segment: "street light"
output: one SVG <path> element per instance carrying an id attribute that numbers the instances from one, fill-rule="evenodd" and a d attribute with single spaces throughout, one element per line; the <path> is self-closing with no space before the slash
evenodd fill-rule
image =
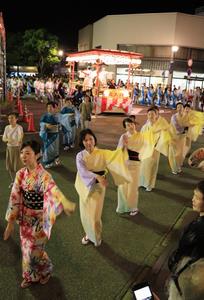
<path id="1" fill-rule="evenodd" d="M 171 49 L 173 54 L 177 52 L 179 49 L 179 47 L 177 46 L 172 46 Z"/>
<path id="2" fill-rule="evenodd" d="M 179 49 L 179 47 L 177 46 L 172 46 L 171 49 L 171 59 L 169 67 L 168 83 L 168 85 L 171 89 L 172 87 L 173 74 L 174 68 L 174 62 L 175 54 Z"/>
<path id="3" fill-rule="evenodd" d="M 64 53 L 63 50 L 59 50 L 58 52 L 58 56 L 61 56 L 62 57 Z"/>
<path id="4" fill-rule="evenodd" d="M 64 59 L 65 59 L 64 55 L 64 51 L 61 49 L 57 51 L 58 63 L 56 66 L 56 70 L 58 74 L 58 75 L 63 74 Z"/>

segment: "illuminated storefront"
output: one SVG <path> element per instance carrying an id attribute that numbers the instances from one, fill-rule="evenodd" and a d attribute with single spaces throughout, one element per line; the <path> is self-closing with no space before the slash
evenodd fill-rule
<path id="1" fill-rule="evenodd" d="M 112 49 L 140 53 L 144 55 L 140 69 L 132 70 L 132 82 L 146 83 L 146 85 L 161 83 L 160 84 L 165 85 L 169 84 L 179 86 L 183 88 L 193 88 L 197 86 L 204 87 L 204 42 L 203 38 L 204 16 L 179 13 L 159 13 L 114 15 L 108 15 L 92 24 L 90 24 L 79 31 L 78 50 L 87 50 L 96 48 L 100 49 Z M 116 81 L 120 79 L 126 82 L 128 75 L 128 66 L 117 65 L 113 71 L 116 76 Z M 187 63 L 190 58 L 193 63 L 190 70 L 190 76 L 187 72 L 189 69 Z"/>

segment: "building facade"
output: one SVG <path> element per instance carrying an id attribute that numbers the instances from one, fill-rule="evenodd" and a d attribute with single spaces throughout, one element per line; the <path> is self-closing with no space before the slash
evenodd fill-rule
<path id="1" fill-rule="evenodd" d="M 184 89 L 193 89 L 198 86 L 204 88 L 204 37 L 203 33 L 204 23 L 204 15 L 192 15 L 180 13 L 149 13 L 147 14 L 108 15 L 92 24 L 90 24 L 79 31 L 78 47 L 78 51 L 87 50 L 96 48 L 124 50 L 142 53 L 144 58 L 140 67 L 132 71 L 132 82 L 144 83 L 149 86 L 151 84 L 161 84 L 165 85 L 169 84 L 179 86 Z M 116 66 L 114 71 L 116 75 L 116 80 L 121 79 L 126 82 L 128 75 L 128 66 Z M 178 46 L 177 52 L 172 52 L 172 46 Z"/>

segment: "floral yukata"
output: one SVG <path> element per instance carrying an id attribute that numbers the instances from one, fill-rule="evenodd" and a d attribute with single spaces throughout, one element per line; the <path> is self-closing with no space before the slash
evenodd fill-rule
<path id="1" fill-rule="evenodd" d="M 30 171 L 26 168 L 23 168 L 17 172 L 14 184 L 12 189 L 6 216 L 6 221 L 18 221 L 20 228 L 20 236 L 22 255 L 22 275 L 25 280 L 31 282 L 36 282 L 40 280 L 40 278 L 45 277 L 51 273 L 53 266 L 45 250 L 45 244 L 50 237 L 52 225 L 54 224 L 57 215 L 58 215 L 64 210 L 72 209 L 75 204 L 67 200 L 56 185 L 50 174 L 39 164 L 34 170 Z"/>

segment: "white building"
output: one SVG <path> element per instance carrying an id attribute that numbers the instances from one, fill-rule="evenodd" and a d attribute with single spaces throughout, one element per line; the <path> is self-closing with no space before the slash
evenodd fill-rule
<path id="1" fill-rule="evenodd" d="M 165 85 L 171 81 L 171 73 L 169 76 L 169 69 L 173 70 L 173 78 L 172 85 L 180 86 L 183 88 L 193 88 L 197 86 L 204 87 L 204 15 L 194 15 L 179 13 L 149 13 L 147 14 L 108 15 L 92 24 L 86 26 L 79 31 L 78 46 L 78 51 L 88 50 L 96 48 L 132 51 L 142 53 L 144 56 L 140 69 L 134 71 L 132 78 L 132 82 L 146 83 L 147 85 L 161 83 Z M 121 66 L 115 67 L 116 80 L 121 79 L 127 81 L 127 67 Z M 192 71 L 189 81 L 187 77 L 188 60 L 193 59 Z M 178 52 L 172 52 L 172 46 L 179 46 Z M 173 60 L 174 64 L 170 64 Z"/>

